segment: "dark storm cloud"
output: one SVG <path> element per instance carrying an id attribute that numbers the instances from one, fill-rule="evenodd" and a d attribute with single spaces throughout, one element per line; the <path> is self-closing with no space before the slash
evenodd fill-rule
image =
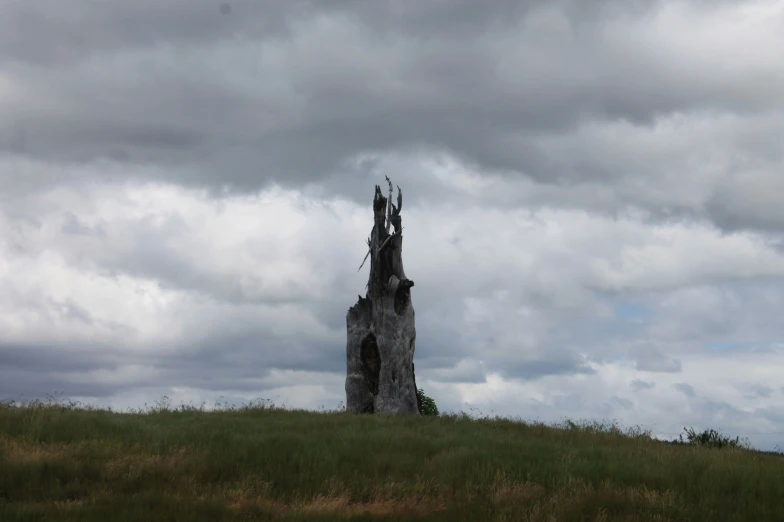
<path id="1" fill-rule="evenodd" d="M 693 398 L 696 396 L 696 392 L 692 386 L 686 383 L 678 383 L 673 386 L 679 391 L 688 397 Z"/>
<path id="2" fill-rule="evenodd" d="M 588 374 L 594 374 L 595 370 L 586 364 L 575 354 L 550 354 L 545 358 L 538 360 L 532 360 L 524 358 L 503 357 L 496 357 L 488 364 L 488 368 L 496 371 L 503 377 L 508 379 L 533 380 L 546 376 L 559 375 Z"/>
<path id="3" fill-rule="evenodd" d="M 446 368 L 440 367 L 439 369 L 427 371 L 425 374 L 429 380 L 444 383 L 483 383 L 487 381 L 487 376 L 482 366 L 474 361 L 463 361 L 452 368 Z"/>
<path id="4" fill-rule="evenodd" d="M 261 328 L 254 324 L 242 324 L 238 322 L 229 330 L 211 332 L 208 336 L 192 343 L 185 349 L 168 359 L 162 361 L 162 367 L 175 374 L 181 379 L 196 375 L 209 375 L 215 372 L 225 371 L 225 380 L 219 378 L 211 379 L 214 386 L 225 387 L 231 384 L 231 376 L 238 372 L 241 377 L 247 377 L 269 369 L 335 372 L 345 372 L 345 344 L 344 333 L 340 331 L 333 342 L 328 341 L 316 342 L 304 340 L 296 336 L 273 335 L 267 327 Z"/>
<path id="5" fill-rule="evenodd" d="M 238 392 L 257 390 L 264 387 L 264 380 L 272 369 L 339 373 L 345 371 L 345 341 L 339 339 L 334 342 L 308 342 L 295 338 L 275 335 L 255 324 L 236 322 L 206 335 L 186 337 L 174 345 L 170 343 L 157 349 L 144 352 L 129 349 L 120 351 L 94 343 L 86 343 L 81 347 L 63 343 L 31 344 L 0 343 L 0 399 L 16 399 L 20 394 L 30 398 L 61 392 L 68 396 L 89 396 L 101 398 L 135 389 L 154 388 L 163 385 L 191 387 L 209 391 L 232 389 Z M 133 370 L 141 366 L 149 369 L 141 372 Z"/>
<path id="6" fill-rule="evenodd" d="M 634 404 L 632 401 L 622 397 L 614 396 L 609 401 L 611 409 L 618 408 L 618 407 L 627 410 L 634 408 Z"/>
<path id="7" fill-rule="evenodd" d="M 775 233 L 784 231 L 784 210 L 777 195 L 784 191 L 784 180 L 779 169 L 768 173 L 762 172 L 756 175 L 738 179 L 728 179 L 717 187 L 706 205 L 706 210 L 712 221 L 724 230 L 733 231 L 748 229 Z M 776 144 L 778 159 L 769 163 L 781 165 L 784 161 L 784 154 L 779 144 Z"/>
<path id="8" fill-rule="evenodd" d="M 0 148 L 9 153 L 73 165 L 103 157 L 124 163 L 167 166 L 153 175 L 184 183 L 246 191 L 264 186 L 271 180 L 290 186 L 322 181 L 359 154 L 384 152 L 445 151 L 482 169 L 527 177 L 547 186 L 589 182 L 611 186 L 623 179 L 655 176 L 673 160 L 663 156 L 648 164 L 646 154 L 548 144 L 591 122 L 624 121 L 646 127 L 661 115 L 706 111 L 760 111 L 782 102 L 773 89 L 741 84 L 725 77 L 710 78 L 679 62 L 679 56 L 660 56 L 637 43 L 613 40 L 608 24 L 634 24 L 657 15 L 661 2 L 510 1 L 421 3 L 389 1 L 368 3 L 353 1 L 228 2 L 230 13 L 219 2 L 170 0 L 117 3 L 71 2 L 5 2 L 0 41 L 0 65 L 12 103 L 0 126 Z M 614 205 L 621 209 L 626 201 L 658 214 L 665 205 L 670 213 L 701 213 L 703 209 L 673 200 L 662 205 L 653 194 L 619 190 Z M 738 227 L 738 212 L 717 193 L 709 210 L 718 223 Z M 128 169 L 103 176 L 151 176 Z M 40 176 L 42 182 L 65 182 L 73 176 Z M 349 192 L 356 179 L 346 179 L 336 190 Z M 770 218 L 760 225 L 779 226 L 783 221 Z M 700 8 L 707 13 L 729 3 Z"/>
<path id="9" fill-rule="evenodd" d="M 34 4 L 4 0 L 3 5 L 5 13 L 1 32 L 5 59 L 47 64 L 56 64 L 83 59 L 86 54 L 97 51 L 110 51 L 153 46 L 160 43 L 197 43 L 232 38 L 238 35 L 271 38 L 290 37 L 291 24 L 318 15 L 351 15 L 376 30 L 404 34 L 414 37 L 426 35 L 460 37 L 478 34 L 489 29 L 512 25 L 531 9 L 545 4 L 545 0 L 490 0 L 479 4 L 469 0 L 433 3 L 387 0 L 370 3 L 354 0 L 295 0 L 284 2 L 237 0 L 222 3 L 213 0 L 167 1 L 143 0 L 125 4 L 115 4 L 80 1 L 64 4 L 55 0 L 43 0 Z M 576 20 L 596 19 L 597 14 L 607 10 L 626 12 L 640 11 L 640 4 L 630 7 L 628 2 L 602 1 L 588 8 L 580 2 L 558 2 Z M 46 35 L 44 39 L 32 39 L 29 35 Z M 233 15 L 224 18 L 218 14 Z"/>
<path id="10" fill-rule="evenodd" d="M 73 396 L 108 397 L 124 387 L 115 383 L 100 383 L 93 379 L 76 377 L 87 372 L 115 369 L 122 359 L 114 354 L 109 354 L 97 344 L 81 347 L 63 343 L 31 344 L 15 343 L 0 343 L 0 400 L 12 400 L 39 398 L 48 394 L 52 395 L 58 392 Z"/>
<path id="11" fill-rule="evenodd" d="M 85 371 L 109 368 L 116 364 L 117 358 L 95 349 L 95 345 L 83 349 L 70 345 L 64 345 L 60 343 L 54 343 L 42 345 L 15 343 L 17 344 L 5 343 L 0 346 L 0 366 L 8 370 L 24 370 L 35 373 L 62 371 Z"/>
<path id="12" fill-rule="evenodd" d="M 121 386 L 98 383 L 91 381 L 82 381 L 72 380 L 59 374 L 49 373 L 37 373 L 24 370 L 11 370 L 7 368 L 0 368 L 0 401 L 10 401 L 25 402 L 29 400 L 41 400 L 48 396 L 62 395 L 67 398 L 72 397 L 85 397 L 106 398 L 122 390 Z"/>
<path id="13" fill-rule="evenodd" d="M 56 66 L 80 61 L 97 52 L 112 52 L 153 46 L 163 43 L 181 44 L 207 42 L 231 37 L 237 30 L 254 31 L 272 37 L 284 35 L 291 13 L 278 2 L 239 2 L 243 16 L 224 18 L 220 16 L 219 3 L 211 0 L 197 0 L 185 2 L 174 0 L 163 1 L 141 0 L 131 3 L 116 3 L 77 1 L 65 4 L 56 0 L 44 0 L 34 4 L 9 0 L 2 0 L 4 15 L 1 23 L 2 60 L 7 63 L 17 61 Z"/>
<path id="14" fill-rule="evenodd" d="M 105 232 L 100 226 L 94 227 L 88 225 L 84 223 L 72 212 L 67 212 L 64 216 L 63 223 L 61 229 L 64 234 L 87 236 L 96 236 L 101 237 L 105 236 Z"/>
<path id="15" fill-rule="evenodd" d="M 638 379 L 634 379 L 630 384 L 630 387 L 635 391 L 645 390 L 654 388 L 656 384 L 655 382 L 649 382 Z"/>
<path id="16" fill-rule="evenodd" d="M 771 422 L 778 424 L 784 423 L 784 410 L 780 407 L 765 407 L 763 408 L 756 408 L 753 415 L 756 416 L 761 417 Z"/>
<path id="17" fill-rule="evenodd" d="M 748 383 L 740 388 L 740 391 L 743 392 L 744 398 L 749 399 L 766 398 L 770 398 L 774 390 L 772 387 L 763 384 L 753 383 Z"/>
<path id="18" fill-rule="evenodd" d="M 680 359 L 669 357 L 655 346 L 647 343 L 634 347 L 630 352 L 630 354 L 636 362 L 636 370 L 662 373 L 679 373 L 682 369 L 682 364 Z"/>

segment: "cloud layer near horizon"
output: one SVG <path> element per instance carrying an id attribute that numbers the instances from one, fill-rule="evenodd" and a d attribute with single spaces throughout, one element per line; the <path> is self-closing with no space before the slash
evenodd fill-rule
<path id="1" fill-rule="evenodd" d="M 388 175 L 404 189 L 405 269 L 416 282 L 418 380 L 444 410 L 469 407 L 525 418 L 613 418 L 673 436 L 685 425 L 722 428 L 767 447 L 784 443 L 781 382 L 784 337 L 778 312 L 784 303 L 784 158 L 779 137 L 784 134 L 784 2 L 629 2 L 445 2 L 229 2 L 142 1 L 124 4 L 0 2 L 0 152 L 0 397 L 35 397 L 56 391 L 105 404 L 137 406 L 166 394 L 180 400 L 247 399 L 266 394 L 302 407 L 333 406 L 343 398 L 345 311 L 363 290 L 367 272 L 357 272 L 369 228 L 373 185 Z"/>

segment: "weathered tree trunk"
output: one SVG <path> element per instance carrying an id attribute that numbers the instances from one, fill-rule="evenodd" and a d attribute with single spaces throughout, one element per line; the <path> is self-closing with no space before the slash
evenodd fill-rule
<path id="1" fill-rule="evenodd" d="M 389 199 L 383 196 L 380 187 L 376 186 L 373 204 L 374 226 L 368 241 L 370 261 L 370 273 L 365 297 L 359 296 L 358 302 L 347 312 L 347 376 L 345 386 L 347 399 L 346 404 L 347 411 L 359 413 L 419 413 L 420 409 L 415 379 L 413 360 L 416 336 L 414 310 L 411 303 L 410 288 L 415 285 L 404 273 L 402 259 L 402 229 L 400 213 L 402 205 L 402 194 L 398 186 L 398 207 L 391 203 L 392 185 L 388 178 Z M 390 225 L 395 228 L 390 236 Z"/>

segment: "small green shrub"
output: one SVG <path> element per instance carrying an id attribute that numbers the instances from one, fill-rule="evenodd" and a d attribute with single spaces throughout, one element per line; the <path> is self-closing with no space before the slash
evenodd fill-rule
<path id="1" fill-rule="evenodd" d="M 422 389 L 418 389 L 417 392 L 418 399 L 420 403 L 420 411 L 421 415 L 426 416 L 438 416 L 439 412 L 438 408 L 434 400 L 426 395 Z"/>
<path id="2" fill-rule="evenodd" d="M 684 434 L 681 434 L 676 442 L 687 444 L 703 446 L 713 448 L 744 448 L 749 445 L 742 441 L 737 436 L 733 439 L 726 435 L 722 435 L 717 431 L 713 429 L 707 429 L 699 434 L 695 429 L 683 427 L 686 437 L 684 440 Z"/>

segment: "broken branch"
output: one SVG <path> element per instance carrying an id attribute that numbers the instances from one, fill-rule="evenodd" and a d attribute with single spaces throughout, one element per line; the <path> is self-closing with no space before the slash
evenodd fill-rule
<path id="1" fill-rule="evenodd" d="M 387 208 L 386 231 L 388 235 L 391 226 L 392 204 L 392 200 L 393 190 L 392 186 L 391 181 L 386 175 L 385 178 L 389 187 L 389 195 L 387 201 Z"/>
<path id="2" fill-rule="evenodd" d="M 401 230 L 395 232 L 387 237 L 381 245 L 378 250 L 379 253 L 395 235 L 402 235 L 402 227 Z M 363 261 L 358 270 L 359 271 L 362 267 L 373 250 L 372 245 L 368 251 Z"/>

